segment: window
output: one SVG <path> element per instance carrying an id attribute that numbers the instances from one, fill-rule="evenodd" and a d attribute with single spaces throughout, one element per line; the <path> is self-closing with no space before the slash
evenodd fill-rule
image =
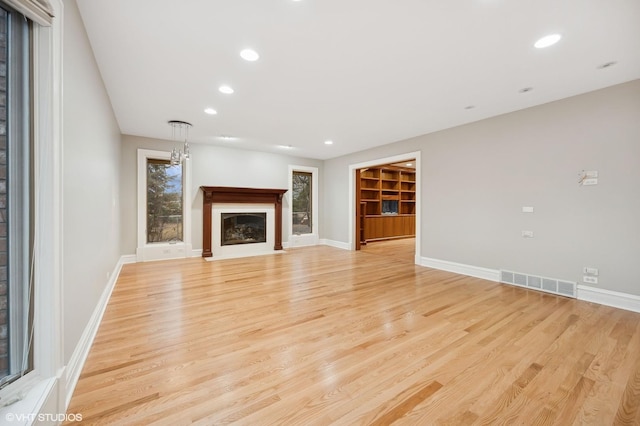
<path id="1" fill-rule="evenodd" d="M 183 241 L 183 205 L 182 182 L 182 164 L 172 165 L 169 160 L 147 159 L 147 243 Z"/>
<path id="2" fill-rule="evenodd" d="M 292 233 L 296 235 L 312 233 L 312 226 L 314 218 L 312 212 L 312 173 L 297 171 L 293 171 L 292 180 Z"/>
<path id="3" fill-rule="evenodd" d="M 190 228 L 191 208 L 184 208 L 192 202 L 190 194 L 190 183 L 189 160 L 185 160 L 175 165 L 171 164 L 171 152 L 138 149 L 138 232 L 136 256 L 138 261 L 144 261 L 187 257 L 192 255 L 191 234 Z"/>
<path id="4" fill-rule="evenodd" d="M 32 347 L 29 330 L 32 318 L 30 298 L 32 294 L 30 275 L 30 264 L 32 249 L 33 222 L 30 205 L 32 198 L 31 120 L 30 109 L 31 102 L 30 77 L 30 21 L 0 2 L 0 388 L 19 378 L 32 369 Z"/>
<path id="5" fill-rule="evenodd" d="M 289 187 L 286 196 L 289 207 L 288 222 L 289 228 L 288 247 L 305 246 L 315 245 L 319 243 L 318 212 L 319 203 L 318 202 L 318 169 L 314 167 L 298 166 L 289 165 Z"/>
<path id="6" fill-rule="evenodd" d="M 37 0 L 37 4 L 46 6 L 48 20 L 31 10 L 35 3 L 28 0 L 0 0 L 0 20 L 4 20 L 0 32 L 0 117 L 0 197 L 3 203 L 0 226 L 6 257 L 0 256 L 3 266 L 0 270 L 7 286 L 2 303 L 6 303 L 8 313 L 2 339 L 7 345 L 7 369 L 0 381 L 0 419 L 8 410 L 32 413 L 39 411 L 43 405 L 65 400 L 64 390 L 73 387 L 57 374 L 63 371 L 62 270 L 62 130 L 61 110 L 62 102 L 62 59 L 62 35 L 61 20 L 53 20 L 53 11 L 60 11 L 63 1 L 55 0 L 53 6 L 46 0 Z M 69 369 L 66 377 L 72 380 Z M 15 6 L 13 11 L 7 4 Z"/>

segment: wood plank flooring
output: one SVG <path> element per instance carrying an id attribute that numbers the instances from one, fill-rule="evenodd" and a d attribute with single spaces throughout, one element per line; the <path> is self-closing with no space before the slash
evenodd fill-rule
<path id="1" fill-rule="evenodd" d="M 398 261 L 402 261 L 411 263 L 415 263 L 415 238 L 403 238 L 399 239 L 394 239 L 369 242 L 365 245 L 361 245 L 361 250 L 366 253 L 374 255 L 383 256 L 387 259 L 392 259 Z"/>
<path id="2" fill-rule="evenodd" d="M 259 425 L 391 425 L 485 425 L 492 424 L 579 425 L 640 424 L 640 314 L 412 265 L 412 240 L 408 240 L 408 258 L 389 256 L 373 245 L 357 253 L 322 246 L 287 250 L 285 254 L 208 262 L 200 258 L 126 265 L 122 271 L 71 402 L 68 413 L 82 413 L 85 424 L 149 425 L 226 424 Z"/>

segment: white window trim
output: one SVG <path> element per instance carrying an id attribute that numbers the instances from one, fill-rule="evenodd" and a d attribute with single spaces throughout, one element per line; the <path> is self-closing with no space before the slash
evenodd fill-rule
<path id="1" fill-rule="evenodd" d="M 23 417 L 14 417 L 12 424 L 32 424 L 36 413 L 64 413 L 66 409 L 63 397 L 65 384 L 59 379 L 64 375 L 63 356 L 62 278 L 63 229 L 62 212 L 63 208 L 62 163 L 62 8 L 62 0 L 51 0 L 52 5 L 58 17 L 50 28 L 34 25 L 33 34 L 34 60 L 33 64 L 34 82 L 33 92 L 34 98 L 33 118 L 34 122 L 34 185 L 36 192 L 34 197 L 35 233 L 35 256 L 37 260 L 34 272 L 33 370 L 18 380 L 2 389 L 0 405 L 11 404 L 0 408 L 0 420 L 9 413 Z"/>
<path id="2" fill-rule="evenodd" d="M 42 26 L 52 26 L 52 18 L 55 16 L 53 7 L 48 0 L 3 0 L 8 4 L 15 8 L 18 11 L 28 17 L 28 18 Z"/>
<path id="3" fill-rule="evenodd" d="M 167 259 L 190 257 L 192 252 L 191 229 L 191 210 L 190 205 L 191 195 L 191 182 L 190 159 L 185 159 L 182 164 L 183 170 L 183 241 L 176 243 L 158 243 L 148 244 L 146 233 L 147 220 L 146 216 L 147 192 L 147 177 L 146 168 L 148 159 L 154 159 L 171 160 L 171 152 L 142 149 L 138 149 L 137 159 L 138 167 L 138 187 L 137 198 L 138 202 L 137 215 L 137 245 L 136 256 L 138 262 Z"/>
<path id="4" fill-rule="evenodd" d="M 288 170 L 288 187 L 287 198 L 289 209 L 287 216 L 287 220 L 289 232 L 288 242 L 287 247 L 295 247 L 319 245 L 319 230 L 318 226 L 319 220 L 318 213 L 319 209 L 318 202 L 318 195 L 319 191 L 318 184 L 318 168 L 305 166 L 289 165 Z M 293 219 L 292 214 L 293 208 L 292 204 L 293 190 L 293 181 L 292 177 L 294 171 L 299 172 L 312 173 L 312 233 L 297 235 L 293 234 Z"/>

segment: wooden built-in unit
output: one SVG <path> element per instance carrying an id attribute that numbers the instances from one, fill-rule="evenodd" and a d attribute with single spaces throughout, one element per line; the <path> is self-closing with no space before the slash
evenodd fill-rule
<path id="1" fill-rule="evenodd" d="M 386 165 L 382 166 L 365 168 L 358 171 L 357 199 L 358 213 L 358 221 L 360 225 L 359 236 L 360 243 L 363 244 L 367 241 L 394 238 L 415 236 L 416 188 L 415 178 L 416 174 L 414 169 Z"/>

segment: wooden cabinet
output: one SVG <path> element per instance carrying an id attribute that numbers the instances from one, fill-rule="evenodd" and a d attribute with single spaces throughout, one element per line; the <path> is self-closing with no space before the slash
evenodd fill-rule
<path id="1" fill-rule="evenodd" d="M 365 217 L 365 224 L 364 233 L 365 241 L 403 237 L 415 236 L 415 215 L 380 215 L 378 216 L 369 216 Z"/>
<path id="2" fill-rule="evenodd" d="M 365 241 L 370 240 L 402 237 L 415 235 L 415 213 L 416 209 L 415 180 L 415 170 L 391 166 L 383 166 L 360 169 L 359 196 L 360 210 L 364 217 L 364 232 Z"/>

